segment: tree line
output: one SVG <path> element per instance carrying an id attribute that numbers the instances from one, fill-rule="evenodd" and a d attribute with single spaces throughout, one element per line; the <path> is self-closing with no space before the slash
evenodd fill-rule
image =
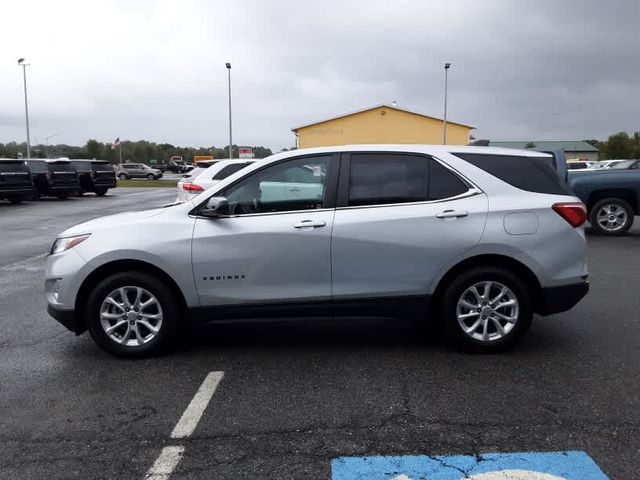
<path id="1" fill-rule="evenodd" d="M 67 157 L 71 159 L 96 159 L 107 160 L 113 163 L 119 163 L 120 155 L 118 149 L 122 149 L 122 161 L 131 161 L 145 163 L 155 160 L 159 163 L 165 163 L 171 156 L 179 155 L 186 161 L 191 161 L 194 155 L 211 155 L 217 159 L 229 158 L 229 147 L 219 148 L 214 146 L 201 148 L 175 146 L 168 143 L 156 143 L 143 140 L 137 141 L 122 141 L 120 145 L 112 150 L 112 143 L 105 143 L 92 139 L 83 146 L 75 146 L 63 144 L 51 145 L 35 145 L 31 147 L 31 157 L 36 158 L 52 158 Z M 0 143 L 0 158 L 17 158 L 21 154 L 26 157 L 26 143 L 9 142 L 5 144 Z M 271 149 L 261 146 L 252 146 L 255 158 L 263 158 L 272 154 Z M 239 145 L 233 145 L 233 158 L 239 158 Z"/>
<path id="2" fill-rule="evenodd" d="M 593 140 L 593 139 L 585 141 L 599 149 L 599 160 L 616 159 L 640 159 L 640 130 L 631 135 L 626 132 L 620 132 L 612 135 L 605 141 Z"/>

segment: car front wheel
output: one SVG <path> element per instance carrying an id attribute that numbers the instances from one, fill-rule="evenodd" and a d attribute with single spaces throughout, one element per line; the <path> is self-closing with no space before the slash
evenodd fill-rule
<path id="1" fill-rule="evenodd" d="M 155 180 L 156 178 L 154 174 L 148 174 L 147 177 L 148 180 Z"/>
<path id="2" fill-rule="evenodd" d="M 172 293 L 163 282 L 152 276 L 141 272 L 124 272 L 109 276 L 99 283 L 89 296 L 86 311 L 88 326 L 91 335 L 98 345 L 107 351 L 117 356 L 140 357 L 156 354 L 166 349 L 174 339 L 179 318 L 180 311 Z"/>
<path id="3" fill-rule="evenodd" d="M 501 351 L 515 344 L 529 328 L 533 315 L 531 304 L 530 293 L 525 284 L 508 270 L 490 267 L 480 267 L 466 271 L 453 280 L 444 293 L 442 304 L 442 312 L 447 332 L 450 338 L 465 349 L 480 353 L 491 353 Z"/>
<path id="4" fill-rule="evenodd" d="M 617 198 L 606 198 L 593 205 L 589 214 L 589 220 L 592 227 L 599 234 L 612 236 L 624 234 L 632 226 L 634 218 L 634 213 L 632 208 L 627 201 Z"/>

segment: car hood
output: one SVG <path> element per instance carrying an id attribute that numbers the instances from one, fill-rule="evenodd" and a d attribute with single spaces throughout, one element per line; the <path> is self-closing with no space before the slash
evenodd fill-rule
<path id="1" fill-rule="evenodd" d="M 97 230 L 107 229 L 117 227 L 132 223 L 136 224 L 142 220 L 155 216 L 163 212 L 164 208 L 157 208 L 149 210 L 133 212 L 126 212 L 105 216 L 95 218 L 72 227 L 59 234 L 59 237 L 66 237 L 90 233 Z"/>

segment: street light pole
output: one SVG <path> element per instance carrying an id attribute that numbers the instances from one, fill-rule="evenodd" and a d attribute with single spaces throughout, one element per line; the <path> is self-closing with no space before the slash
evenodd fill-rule
<path id="1" fill-rule="evenodd" d="M 27 153 L 27 158 L 31 158 L 30 147 L 30 138 L 29 123 L 28 102 L 27 93 L 26 72 L 26 68 L 29 64 L 24 63 L 25 59 L 21 57 L 18 61 L 18 65 L 23 67 L 23 74 L 24 96 L 25 107 L 26 123 L 26 127 L 27 141 L 26 145 Z"/>
<path id="2" fill-rule="evenodd" d="M 229 159 L 233 159 L 232 144 L 232 114 L 231 91 L 231 80 L 230 76 L 231 70 L 231 64 L 227 61 L 226 66 L 228 73 L 228 92 L 229 114 Z"/>
<path id="3" fill-rule="evenodd" d="M 447 143 L 447 97 L 448 91 L 447 93 L 448 85 L 448 70 L 452 64 L 446 62 L 444 66 L 445 72 L 445 79 L 444 102 L 444 112 L 443 135 L 443 144 L 446 145 Z"/>

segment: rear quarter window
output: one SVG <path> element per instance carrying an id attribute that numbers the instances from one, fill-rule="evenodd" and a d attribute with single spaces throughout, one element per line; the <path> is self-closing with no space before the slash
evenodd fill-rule
<path id="1" fill-rule="evenodd" d="M 533 157 L 509 155 L 480 154 L 472 153 L 453 153 L 458 157 L 515 187 L 529 192 L 560 195 L 570 195 L 568 188 L 564 185 L 551 165 L 548 157 Z"/>

